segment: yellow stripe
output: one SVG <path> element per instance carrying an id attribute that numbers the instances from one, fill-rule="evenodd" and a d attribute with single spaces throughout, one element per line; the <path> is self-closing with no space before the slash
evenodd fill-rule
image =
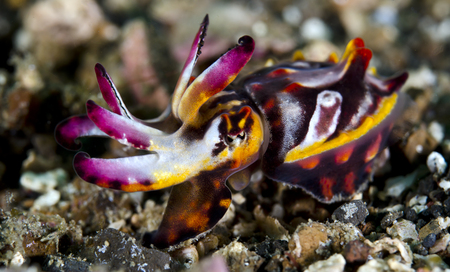
<path id="1" fill-rule="evenodd" d="M 315 143 L 305 148 L 301 148 L 298 146 L 289 151 L 286 156 L 285 162 L 291 162 L 299 160 L 339 147 L 359 138 L 367 133 L 372 129 L 379 124 L 386 118 L 396 105 L 398 94 L 393 94 L 392 96 L 386 97 L 381 101 L 380 106 L 378 111 L 375 115 L 367 117 L 364 121 L 359 127 L 354 130 L 342 133 L 337 137 L 331 141 Z"/>

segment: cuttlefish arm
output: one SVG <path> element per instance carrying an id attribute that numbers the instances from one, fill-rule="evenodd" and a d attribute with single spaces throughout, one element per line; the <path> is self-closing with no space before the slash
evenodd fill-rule
<path id="1" fill-rule="evenodd" d="M 144 149 L 150 150 L 151 154 L 140 156 L 111 159 L 90 158 L 86 153 L 79 152 L 74 159 L 74 169 L 82 179 L 105 188 L 119 189 L 127 192 L 157 190 L 175 185 L 207 173 L 214 177 L 217 172 L 226 171 L 229 175 L 246 167 L 258 159 L 260 146 L 263 140 L 262 133 L 262 123 L 258 115 L 247 106 L 243 106 L 239 111 L 219 115 L 207 125 L 202 138 L 193 139 L 199 134 L 189 125 L 184 125 L 175 133 L 168 135 L 150 135 L 138 130 L 134 131 L 130 130 L 128 125 L 142 126 L 142 129 L 149 129 L 141 124 L 127 118 L 108 111 L 92 104 L 100 113 L 92 111 L 97 117 L 106 114 L 118 119 L 108 119 L 117 121 L 112 125 L 108 122 L 98 122 L 98 126 L 114 138 L 114 133 L 118 133 L 117 137 L 121 136 L 121 132 L 128 135 L 124 141 L 130 145 L 140 147 L 147 144 Z M 232 138 L 234 134 L 245 135 L 242 139 L 236 139 L 228 146 L 224 142 L 229 134 Z M 115 127 L 122 130 L 115 131 Z"/>
<path id="2" fill-rule="evenodd" d="M 176 119 L 180 119 L 178 112 L 178 107 L 183 96 L 190 82 L 193 70 L 196 63 L 201 53 L 201 49 L 204 43 L 204 39 L 206 35 L 207 27 L 209 22 L 208 15 L 206 15 L 193 41 L 188 57 L 185 62 L 184 66 L 182 70 L 175 88 L 172 99 L 172 111 Z"/>
<path id="3" fill-rule="evenodd" d="M 81 144 L 78 138 L 91 136 L 104 137 L 108 135 L 100 130 L 90 118 L 86 115 L 80 115 L 78 116 L 74 116 L 63 121 L 59 123 L 55 129 L 55 138 L 58 144 L 69 150 L 78 150 L 81 148 Z"/>
<path id="4" fill-rule="evenodd" d="M 118 91 L 109 75 L 101 64 L 97 63 L 95 66 L 95 71 L 99 87 L 100 90 L 105 101 L 108 105 L 112 112 L 126 117 L 130 119 L 137 119 L 129 112 L 122 99 Z"/>
<path id="5" fill-rule="evenodd" d="M 113 81 L 109 75 L 106 70 L 101 64 L 97 63 L 95 66 L 95 71 L 99 87 L 103 97 L 112 112 L 125 117 L 131 120 L 134 120 L 148 126 L 163 130 L 167 129 L 169 130 L 173 130 L 174 125 L 176 126 L 176 122 L 173 118 L 169 118 L 171 113 L 171 108 L 167 107 L 165 111 L 161 113 L 161 115 L 156 118 L 148 120 L 143 120 L 136 117 L 131 114 L 124 103 Z M 166 125 L 171 122 L 175 124 L 173 125 Z"/>
<path id="6" fill-rule="evenodd" d="M 159 150 L 146 155 L 111 159 L 91 158 L 87 153 L 81 152 L 75 155 L 73 164 L 76 172 L 83 180 L 97 185 L 106 188 L 116 189 L 129 192 L 157 190 L 178 184 L 198 175 L 205 167 L 213 168 L 216 162 L 207 154 L 203 153 L 208 143 L 201 141 L 189 145 L 189 149 L 183 141 L 180 132 L 171 135 L 163 136 L 156 136 L 154 135 L 150 138 L 152 143 L 151 148 Z M 139 138 L 129 137 L 130 143 L 137 144 L 131 140 Z M 125 121 L 128 118 L 122 117 Z M 112 114 L 116 116 L 120 115 Z"/>
<path id="7" fill-rule="evenodd" d="M 193 122 L 198 116 L 200 107 L 211 97 L 224 89 L 234 80 L 242 69 L 250 59 L 253 53 L 255 46 L 254 40 L 248 36 L 242 36 L 239 40 L 237 45 L 224 54 L 210 66 L 199 75 L 187 88 L 182 97 L 176 110 L 176 115 L 178 115 L 182 122 Z"/>
<path id="8" fill-rule="evenodd" d="M 90 158 L 88 154 L 84 152 L 80 152 L 75 155 L 73 163 L 75 170 L 79 177 L 88 182 L 102 187 L 107 188 L 131 192 L 152 190 L 154 188 L 161 187 L 161 182 L 155 176 L 148 172 L 148 165 L 156 164 L 158 157 L 154 154 L 147 155 L 112 159 L 108 159 Z"/>
<path id="9" fill-rule="evenodd" d="M 139 149 L 150 149 L 151 141 L 154 136 L 163 135 L 165 134 L 161 131 L 145 125 L 140 122 L 134 120 L 107 110 L 101 107 L 91 100 L 89 100 L 86 105 L 88 116 L 99 129 L 110 137 L 117 140 L 124 145 L 132 146 Z"/>
<path id="10" fill-rule="evenodd" d="M 104 98 L 112 112 L 109 111 L 99 106 L 90 100 L 86 103 L 87 115 L 74 116 L 63 121 L 58 124 L 55 130 L 55 138 L 58 143 L 65 148 L 71 150 L 78 150 L 82 147 L 79 138 L 92 136 L 101 137 L 109 136 L 127 145 L 146 150 L 149 145 L 148 141 L 144 143 L 142 138 L 148 139 L 148 135 L 160 135 L 165 134 L 160 130 L 152 127 L 153 124 L 168 116 L 170 112 L 165 112 L 157 119 L 145 121 L 135 117 L 129 112 L 124 103 L 112 80 L 104 68 L 101 64 L 96 64 L 95 69 L 99 87 Z M 140 138 L 140 144 L 137 146 L 135 138 Z"/>
<path id="11" fill-rule="evenodd" d="M 146 125 L 139 121 L 129 118 L 125 115 L 121 115 L 107 110 L 99 106 L 94 102 L 89 100 L 86 105 L 88 115 L 75 116 L 65 120 L 58 124 L 55 130 L 55 138 L 58 143 L 65 148 L 71 150 L 78 150 L 82 147 L 79 138 L 93 136 L 100 137 L 104 137 L 108 136 L 119 141 L 120 143 L 140 149 L 149 149 L 151 137 L 155 135 L 162 135 L 166 134 L 159 130 Z"/>

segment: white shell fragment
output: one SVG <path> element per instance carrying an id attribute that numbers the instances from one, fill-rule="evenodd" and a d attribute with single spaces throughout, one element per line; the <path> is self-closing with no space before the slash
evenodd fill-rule
<path id="1" fill-rule="evenodd" d="M 417 205 L 425 205 L 427 202 L 427 198 L 429 198 L 425 195 L 415 195 L 417 196 L 412 197 L 408 203 L 408 207 L 411 207 Z"/>
<path id="2" fill-rule="evenodd" d="M 391 254 L 398 253 L 403 260 L 403 262 L 409 265 L 412 264 L 413 256 L 413 254 L 409 246 L 404 242 L 396 238 L 393 239 L 388 237 L 386 237 L 372 243 L 366 239 L 365 243 L 369 244 L 372 248 L 372 253 L 375 254 L 382 251 L 387 251 Z"/>
<path id="3" fill-rule="evenodd" d="M 335 254 L 326 260 L 320 261 L 319 261 L 309 266 L 307 270 L 304 271 L 306 272 L 310 272 L 314 271 L 319 272 L 331 271 L 336 272 L 344 271 L 344 269 L 346 262 L 344 257 L 340 254 Z"/>
<path id="4" fill-rule="evenodd" d="M 405 190 L 413 185 L 416 179 L 417 174 L 417 170 L 405 176 L 401 176 L 390 178 L 386 181 L 386 185 L 384 191 L 385 191 L 387 196 L 395 197 L 399 197 Z"/>
<path id="5" fill-rule="evenodd" d="M 407 205 L 409 207 L 410 207 L 418 214 L 424 210 L 425 210 L 429 207 L 426 205 L 428 197 L 426 196 L 421 196 L 417 195 L 410 199 L 410 200 Z"/>
<path id="6" fill-rule="evenodd" d="M 441 124 L 435 121 L 433 121 L 429 124 L 428 129 L 428 131 L 433 138 L 439 143 L 441 143 L 443 140 L 445 135 L 444 128 Z"/>
<path id="7" fill-rule="evenodd" d="M 394 222 L 393 226 L 386 229 L 387 233 L 393 238 L 397 238 L 401 240 L 402 241 L 417 241 L 419 240 L 419 236 L 414 223 L 408 220 L 400 219 L 398 221 Z"/>
<path id="8" fill-rule="evenodd" d="M 11 260 L 10 265 L 13 266 L 18 266 L 16 267 L 21 266 L 25 263 L 25 259 L 23 255 L 22 256 L 21 252 L 17 251 L 14 255 L 12 259 Z"/>
<path id="9" fill-rule="evenodd" d="M 225 258 L 228 265 L 229 271 L 256 271 L 263 262 L 262 257 L 257 254 L 253 251 L 249 250 L 244 244 L 236 241 L 234 241 L 213 253 L 212 257 L 221 256 Z M 242 266 L 244 266 L 246 270 L 242 270 Z"/>
<path id="10" fill-rule="evenodd" d="M 63 169 L 59 168 L 54 170 L 43 173 L 38 174 L 31 172 L 27 172 L 23 173 L 20 179 L 20 184 L 26 189 L 41 193 L 46 193 L 52 191 L 54 188 L 63 183 L 67 180 L 67 173 Z"/>
<path id="11" fill-rule="evenodd" d="M 357 272 L 371 272 L 384 271 L 388 271 L 389 269 L 389 267 L 386 262 L 382 259 L 372 259 L 363 265 L 358 268 Z"/>
<path id="12" fill-rule="evenodd" d="M 444 178 L 442 179 L 441 179 L 438 185 L 445 191 L 449 190 L 450 188 L 450 180 L 446 179 L 448 178 Z"/>
<path id="13" fill-rule="evenodd" d="M 34 201 L 33 205 L 32 210 L 39 210 L 45 207 L 50 207 L 58 203 L 61 197 L 61 193 L 56 190 L 52 189 L 40 196 Z"/>
<path id="14" fill-rule="evenodd" d="M 437 152 L 433 152 L 428 156 L 427 161 L 427 165 L 430 172 L 440 174 L 438 175 L 442 175 L 447 167 L 447 164 L 445 160 L 441 154 Z"/>

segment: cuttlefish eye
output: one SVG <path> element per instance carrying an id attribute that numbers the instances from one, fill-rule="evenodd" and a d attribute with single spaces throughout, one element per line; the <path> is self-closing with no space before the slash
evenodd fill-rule
<path id="1" fill-rule="evenodd" d="M 244 130 L 237 135 L 227 134 L 227 135 L 224 140 L 226 145 L 230 146 L 231 145 L 234 143 L 235 145 L 236 141 L 234 140 L 238 139 L 239 141 L 240 142 L 245 139 L 246 132 L 245 134 Z"/>
<path id="2" fill-rule="evenodd" d="M 236 111 L 230 111 L 219 116 L 220 122 L 217 127 L 219 135 L 218 142 L 216 142 L 212 151 L 212 156 L 223 161 L 230 161 L 234 169 L 235 168 L 242 168 L 253 162 L 257 159 L 263 140 L 263 127 L 259 116 L 250 107 L 246 106 Z"/>

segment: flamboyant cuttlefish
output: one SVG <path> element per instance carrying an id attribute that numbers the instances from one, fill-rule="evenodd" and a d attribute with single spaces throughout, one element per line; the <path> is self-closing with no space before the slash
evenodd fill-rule
<path id="1" fill-rule="evenodd" d="M 87 115 L 72 117 L 60 123 L 56 129 L 55 136 L 59 144 L 69 149 L 80 149 L 77 137 L 94 136 L 108 136 L 125 145 L 149 151 L 148 155 L 111 159 L 90 158 L 84 151 L 76 154 L 73 162 L 76 173 L 84 180 L 102 187 L 132 192 L 155 190 L 173 186 L 162 222 L 151 242 L 160 247 L 165 247 L 196 236 L 210 229 L 223 217 L 231 202 L 231 194 L 226 181 L 235 189 L 242 189 L 248 184 L 252 170 L 261 169 L 269 178 L 300 187 L 322 202 L 332 202 L 349 198 L 364 188 L 370 175 L 373 159 L 385 146 L 387 137 L 402 108 L 403 96 L 397 93 L 407 78 L 407 72 L 386 80 L 381 80 L 365 72 L 372 54 L 359 37 L 349 43 L 340 62 L 333 54 L 327 62 L 292 61 L 263 68 L 230 85 L 252 56 L 255 45 L 252 37 L 242 36 L 236 45 L 195 78 L 190 75 L 201 52 L 208 22 L 206 16 L 193 42 L 191 49 L 176 86 L 170 108 L 157 119 L 145 121 L 135 117 L 128 111 L 108 74 L 99 63 L 94 67 L 101 92 L 111 111 L 106 110 L 91 101 L 87 102 Z"/>

